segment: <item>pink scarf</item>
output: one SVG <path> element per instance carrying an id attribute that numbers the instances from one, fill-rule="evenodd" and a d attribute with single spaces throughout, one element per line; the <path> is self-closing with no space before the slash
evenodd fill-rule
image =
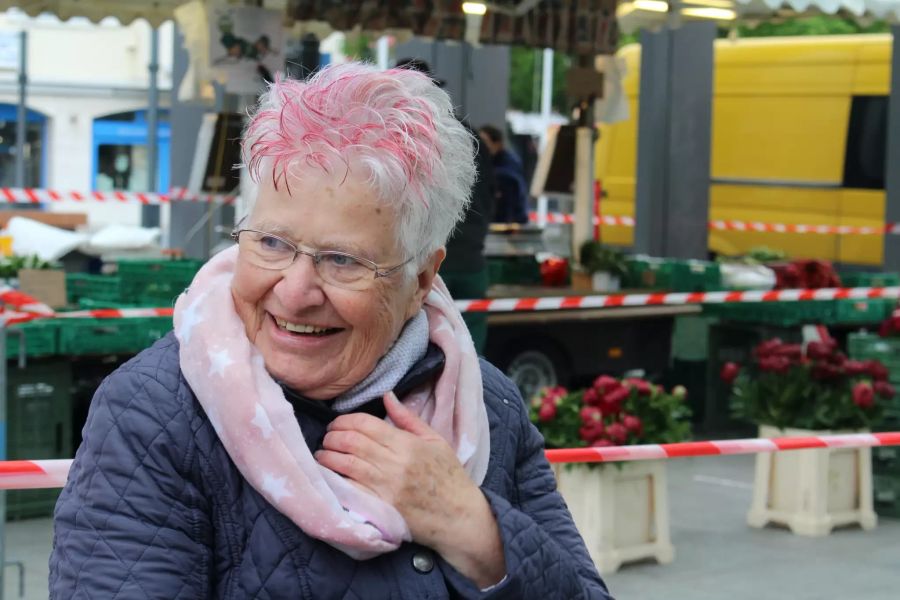
<path id="1" fill-rule="evenodd" d="M 326 542 L 359 560 L 394 550 L 411 536 L 405 521 L 393 506 L 351 484 L 342 476 L 317 464 L 308 448 L 292 408 L 278 383 L 267 373 L 263 357 L 246 336 L 244 326 L 233 305 L 231 286 L 238 250 L 236 246 L 217 254 L 199 271 L 191 285 L 176 301 L 174 318 L 175 332 L 180 344 L 180 365 L 184 376 L 210 420 L 231 459 L 249 483 L 274 506 L 310 536 Z M 403 399 L 405 404 L 448 441 L 474 483 L 481 484 L 487 469 L 490 441 L 479 363 L 470 335 L 443 282 L 437 277 L 425 303 L 430 341 L 442 349 L 446 360 L 444 369 L 434 386 L 425 386 Z"/>

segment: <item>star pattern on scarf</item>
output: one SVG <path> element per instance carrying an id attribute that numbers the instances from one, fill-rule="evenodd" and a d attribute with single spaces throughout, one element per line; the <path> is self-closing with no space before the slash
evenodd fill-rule
<path id="1" fill-rule="evenodd" d="M 265 439 L 269 439 L 273 432 L 273 428 L 267 414 L 261 404 L 256 403 L 255 408 L 255 416 L 250 422 L 260 430 Z"/>
<path id="2" fill-rule="evenodd" d="M 218 351 L 210 351 L 208 355 L 210 362 L 209 376 L 217 375 L 221 377 L 225 377 L 225 368 L 234 363 L 226 348 Z"/>
<path id="3" fill-rule="evenodd" d="M 293 495 L 286 489 L 287 477 L 276 477 L 268 473 L 264 473 L 263 476 L 262 490 L 271 497 L 273 501 L 278 502 L 285 497 Z"/>
<path id="4" fill-rule="evenodd" d="M 178 336 L 185 342 L 190 342 L 191 335 L 194 328 L 204 320 L 199 313 L 201 303 L 205 300 L 206 294 L 204 293 L 194 300 L 181 314 L 181 322 L 178 332 Z"/>

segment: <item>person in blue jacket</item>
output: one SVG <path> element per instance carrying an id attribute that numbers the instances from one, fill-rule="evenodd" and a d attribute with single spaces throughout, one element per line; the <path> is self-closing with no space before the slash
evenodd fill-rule
<path id="1" fill-rule="evenodd" d="M 69 477 L 56 507 L 49 584 L 51 598 L 497 599 L 610 599 L 559 494 L 539 436 L 513 383 L 476 355 L 469 332 L 438 274 L 446 240 L 465 210 L 474 177 L 472 134 L 454 117 L 449 97 L 422 73 L 352 63 L 326 67 L 307 81 L 276 80 L 263 97 L 243 136 L 244 161 L 259 188 L 251 209 L 232 234 L 237 244 L 208 260 L 175 305 L 174 332 L 113 372 L 96 392 Z"/>
<path id="2" fill-rule="evenodd" d="M 496 199 L 493 221 L 501 223 L 528 223 L 528 201 L 529 193 L 521 159 L 513 152 L 507 148 L 504 142 L 503 134 L 498 128 L 491 125 L 483 125 L 479 130 L 479 135 L 491 154 L 496 191 Z"/>

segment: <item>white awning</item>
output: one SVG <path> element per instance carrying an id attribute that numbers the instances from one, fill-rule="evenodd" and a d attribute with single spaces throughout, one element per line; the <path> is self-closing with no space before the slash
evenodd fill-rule
<path id="1" fill-rule="evenodd" d="M 107 17 L 114 17 L 124 24 L 143 18 L 156 27 L 165 21 L 173 18 L 173 11 L 178 5 L 183 4 L 186 0 L 0 0 L 0 12 L 13 7 L 20 9 L 30 16 L 35 17 L 43 13 L 51 13 L 63 20 L 78 16 L 87 18 L 96 23 Z"/>

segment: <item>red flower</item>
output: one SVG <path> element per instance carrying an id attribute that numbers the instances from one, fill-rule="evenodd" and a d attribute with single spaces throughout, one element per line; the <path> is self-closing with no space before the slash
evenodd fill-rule
<path id="1" fill-rule="evenodd" d="M 590 388 L 584 391 L 583 398 L 583 404 L 590 406 L 598 406 L 600 403 L 600 396 L 595 388 Z"/>
<path id="2" fill-rule="evenodd" d="M 874 399 L 875 393 L 872 385 L 867 382 L 860 382 L 853 386 L 852 395 L 854 404 L 865 410 L 873 407 L 875 398 Z"/>
<path id="3" fill-rule="evenodd" d="M 547 402 L 542 405 L 539 411 L 538 415 L 540 422 L 548 422 L 553 420 L 556 416 L 557 410 L 555 402 Z"/>
<path id="4" fill-rule="evenodd" d="M 844 367 L 847 361 L 847 357 L 841 352 L 835 352 L 829 357 L 829 361 L 833 364 L 839 367 Z"/>
<path id="5" fill-rule="evenodd" d="M 601 400 L 600 408 L 604 414 L 615 414 L 620 412 L 622 404 L 630 395 L 630 389 L 623 387 L 619 387 L 604 395 Z"/>
<path id="6" fill-rule="evenodd" d="M 621 387 L 621 383 L 615 378 L 605 375 L 601 375 L 594 380 L 593 387 L 598 394 L 602 395 L 608 392 Z"/>
<path id="7" fill-rule="evenodd" d="M 600 410 L 593 406 L 586 406 L 580 410 L 580 415 L 583 425 L 590 426 L 596 423 L 602 422 L 602 414 Z"/>
<path id="8" fill-rule="evenodd" d="M 861 361 L 851 360 L 847 360 L 843 365 L 847 375 L 852 376 L 857 376 L 867 374 L 869 370 L 868 365 Z"/>
<path id="9" fill-rule="evenodd" d="M 625 383 L 630 385 L 636 389 L 639 395 L 644 396 L 648 396 L 652 393 L 652 389 L 649 383 L 641 379 L 635 378 L 625 379 Z"/>
<path id="10" fill-rule="evenodd" d="M 831 356 L 834 349 L 830 342 L 814 341 L 807 345 L 806 353 L 809 358 L 816 359 L 826 359 Z"/>
<path id="11" fill-rule="evenodd" d="M 876 360 L 870 360 L 866 362 L 869 375 L 876 381 L 887 381 L 889 377 L 889 373 L 887 368 L 883 364 Z"/>
<path id="12" fill-rule="evenodd" d="M 775 353 L 775 352 L 782 344 L 782 340 L 778 338 L 774 338 L 760 343 L 754 350 L 754 354 L 758 360 L 769 356 Z"/>
<path id="13" fill-rule="evenodd" d="M 802 346 L 799 344 L 785 344 L 775 349 L 774 354 L 784 357 L 792 361 L 799 361 L 802 356 Z"/>
<path id="14" fill-rule="evenodd" d="M 740 366 L 733 362 L 728 362 L 723 365 L 720 375 L 721 380 L 728 385 L 732 385 L 740 372 Z"/>
<path id="15" fill-rule="evenodd" d="M 876 381 L 873 385 L 873 389 L 877 395 L 887 400 L 892 399 L 895 395 L 895 388 L 890 384 L 884 381 Z"/>
<path id="16" fill-rule="evenodd" d="M 789 360 L 782 356 L 767 356 L 759 360 L 759 369 L 765 372 L 772 372 L 782 374 L 790 370 L 791 364 Z"/>
<path id="17" fill-rule="evenodd" d="M 635 435 L 640 435 L 642 432 L 642 422 L 640 418 L 636 416 L 632 415 L 625 415 L 622 420 L 622 424 L 624 425 L 627 430 Z"/>
<path id="18" fill-rule="evenodd" d="M 585 442 L 589 444 L 595 440 L 604 436 L 605 434 L 605 428 L 602 422 L 599 422 L 592 425 L 585 425 L 579 428 L 579 437 Z"/>
<path id="19" fill-rule="evenodd" d="M 622 445 L 627 441 L 628 429 L 621 423 L 613 423 L 606 428 L 606 433 L 613 442 L 617 445 Z"/>
<path id="20" fill-rule="evenodd" d="M 843 373 L 842 369 L 832 364 L 825 362 L 814 364 L 812 371 L 813 378 L 820 380 L 830 380 L 839 378 Z"/>
<path id="21" fill-rule="evenodd" d="M 602 439 L 597 439 L 591 443 L 591 447 L 611 447 L 616 445 L 608 439 L 600 438 Z"/>

